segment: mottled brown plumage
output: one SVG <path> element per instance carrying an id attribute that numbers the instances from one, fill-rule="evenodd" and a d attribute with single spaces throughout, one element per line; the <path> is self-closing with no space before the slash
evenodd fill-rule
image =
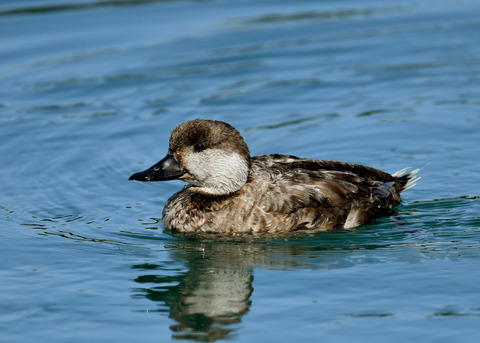
<path id="1" fill-rule="evenodd" d="M 303 230 L 327 230 L 356 227 L 391 213 L 391 209 L 401 201 L 400 193 L 411 185 L 417 179 L 412 177 L 416 171 L 403 175 L 392 175 L 370 167 L 337 161 L 303 159 L 292 156 L 275 154 L 250 157 L 247 146 L 237 131 L 228 124 L 216 121 L 194 120 L 179 125 L 171 134 L 169 156 L 147 171 L 133 175 L 131 179 L 146 181 L 177 178 L 191 183 L 169 199 L 163 211 L 163 222 L 166 227 L 183 232 L 213 232 L 217 233 L 266 232 L 270 233 Z M 174 164 L 173 170 L 170 163 Z"/>

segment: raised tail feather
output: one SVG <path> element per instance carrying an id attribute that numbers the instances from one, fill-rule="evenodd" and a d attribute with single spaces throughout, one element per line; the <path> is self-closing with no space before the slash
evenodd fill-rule
<path id="1" fill-rule="evenodd" d="M 420 169 L 416 169 L 410 172 L 406 173 L 408 169 L 411 169 L 408 167 L 403 169 L 402 169 L 392 174 L 392 176 L 398 178 L 397 182 L 398 192 L 402 192 L 415 186 L 417 182 L 417 181 L 421 179 L 421 177 L 415 175 L 420 171 Z"/>

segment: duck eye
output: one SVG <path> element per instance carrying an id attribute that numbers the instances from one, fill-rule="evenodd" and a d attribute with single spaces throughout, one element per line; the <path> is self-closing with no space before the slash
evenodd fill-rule
<path id="1" fill-rule="evenodd" d="M 204 145 L 200 143 L 198 143 L 194 145 L 194 149 L 197 151 L 201 151 L 206 149 Z"/>

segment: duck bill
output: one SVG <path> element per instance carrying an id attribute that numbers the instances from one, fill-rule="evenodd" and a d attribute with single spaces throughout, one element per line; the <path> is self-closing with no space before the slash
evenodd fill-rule
<path id="1" fill-rule="evenodd" d="M 179 165 L 172 155 L 167 154 L 165 158 L 164 158 L 156 164 L 144 171 L 136 173 L 130 176 L 129 180 L 146 181 L 163 181 L 177 179 L 186 173 L 182 170 L 181 170 Z"/>

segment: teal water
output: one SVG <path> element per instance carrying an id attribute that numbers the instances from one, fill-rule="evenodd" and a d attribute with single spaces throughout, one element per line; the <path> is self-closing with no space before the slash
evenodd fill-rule
<path id="1" fill-rule="evenodd" d="M 0 7 L 0 328 L 0 342 L 227 341 L 250 342 L 291 342 L 295 340 L 337 342 L 403 342 L 478 342 L 480 338 L 480 36 L 480 2 L 472 0 L 380 1 L 139 1 L 23 0 L 1 2 Z M 244 241 L 170 235 L 160 224 L 161 211 L 168 197 L 183 185 L 178 181 L 148 184 L 128 182 L 129 175 L 159 160 L 166 152 L 170 131 L 180 122 L 198 117 L 227 121 L 240 130 L 254 154 L 281 153 L 320 159 L 336 159 L 368 165 L 390 172 L 407 167 L 422 168 L 417 186 L 407 191 L 396 215 L 353 230 Z"/>

